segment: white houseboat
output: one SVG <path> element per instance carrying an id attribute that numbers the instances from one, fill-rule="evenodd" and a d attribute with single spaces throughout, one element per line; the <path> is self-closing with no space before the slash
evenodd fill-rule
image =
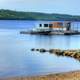
<path id="1" fill-rule="evenodd" d="M 33 28 L 31 31 L 31 33 L 36 34 L 34 33 L 39 34 L 37 33 L 42 34 L 48 34 L 54 32 L 59 32 L 57 33 L 61 32 L 70 31 L 71 29 L 71 23 L 69 22 L 45 22 L 47 23 L 43 22 L 41 23 L 36 25 L 36 28 Z"/>
<path id="2" fill-rule="evenodd" d="M 23 31 L 19 33 L 28 34 L 54 34 L 52 35 L 57 34 L 64 34 L 69 35 L 76 34 L 80 34 L 80 32 L 73 30 L 72 30 L 71 26 L 71 22 L 67 21 L 59 22 L 61 21 L 56 21 L 52 22 L 44 22 L 36 24 L 36 25 L 31 31 L 27 32 Z"/>

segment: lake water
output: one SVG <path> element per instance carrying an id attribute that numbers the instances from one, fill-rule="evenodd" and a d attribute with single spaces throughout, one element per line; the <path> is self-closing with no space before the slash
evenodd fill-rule
<path id="1" fill-rule="evenodd" d="M 45 35 L 26 35 L 20 34 L 20 31 L 25 30 L 31 29 L 33 26 L 34 25 L 40 21 L 15 21 L 17 20 L 11 21 L 10 20 L 6 21 L 7 20 L 3 21 L 1 19 L 0 24 L 0 77 L 4 77 L 25 76 L 31 76 L 42 75 L 55 73 L 71 71 L 76 70 L 80 70 L 80 62 L 72 58 L 66 57 L 58 57 L 55 55 L 47 53 L 43 54 L 42 54 L 38 52 L 31 52 L 30 49 L 33 48 L 42 48 L 49 49 L 53 48 L 68 49 L 80 49 L 80 35 L 74 35 L 70 36 L 58 35 L 49 36 Z M 76 25 L 77 22 L 75 22 L 72 24 Z M 79 25 L 80 25 L 79 21 L 78 24 Z"/>

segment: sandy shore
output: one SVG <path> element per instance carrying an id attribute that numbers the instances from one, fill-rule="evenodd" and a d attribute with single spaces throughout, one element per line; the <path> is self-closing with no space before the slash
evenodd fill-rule
<path id="1" fill-rule="evenodd" d="M 80 80 L 80 71 L 72 71 L 74 72 L 70 72 L 64 73 L 54 74 L 43 76 L 29 77 L 18 77 L 10 78 L 0 79 L 1 80 Z"/>

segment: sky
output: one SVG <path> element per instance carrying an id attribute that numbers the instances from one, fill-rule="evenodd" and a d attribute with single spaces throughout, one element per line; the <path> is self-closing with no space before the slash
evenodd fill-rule
<path id="1" fill-rule="evenodd" d="M 54 13 L 67 14 L 76 15 L 80 15 L 80 0 L 0 0 L 0 9 L 7 9 L 19 11 L 23 11 L 34 12 L 39 12 L 50 13 Z"/>

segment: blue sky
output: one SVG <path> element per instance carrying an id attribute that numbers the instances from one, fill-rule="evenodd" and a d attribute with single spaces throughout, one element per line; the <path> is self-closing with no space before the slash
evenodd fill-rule
<path id="1" fill-rule="evenodd" d="M 37 12 L 54 13 L 56 13 L 69 14 L 76 15 L 80 15 L 80 0 L 0 0 L 0 9 L 8 9 L 22 11 Z"/>

